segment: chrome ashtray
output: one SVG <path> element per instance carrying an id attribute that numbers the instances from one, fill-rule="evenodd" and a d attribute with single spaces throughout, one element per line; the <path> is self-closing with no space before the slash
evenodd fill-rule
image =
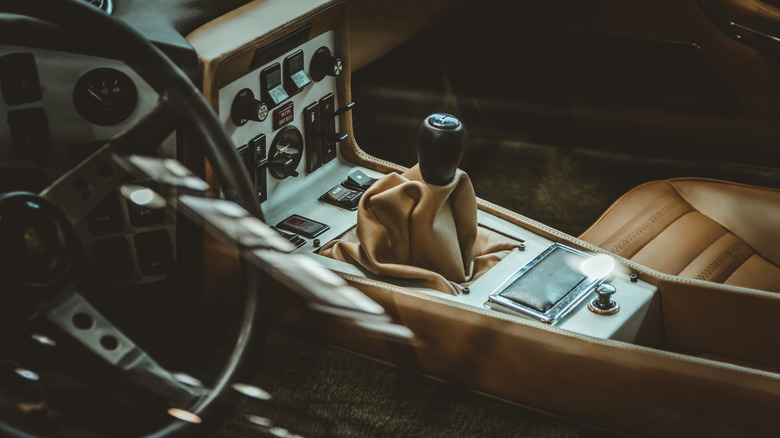
<path id="1" fill-rule="evenodd" d="M 593 256 L 560 244 L 554 244 L 519 269 L 491 294 L 485 305 L 492 309 L 535 319 L 544 323 L 554 325 L 576 306 L 610 275 L 614 264 L 612 258 L 607 256 Z"/>

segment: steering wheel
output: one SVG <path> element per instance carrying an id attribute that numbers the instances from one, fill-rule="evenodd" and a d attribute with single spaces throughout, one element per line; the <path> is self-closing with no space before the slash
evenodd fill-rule
<path id="1" fill-rule="evenodd" d="M 126 172 L 110 159 L 115 154 L 150 154 L 175 128 L 180 127 L 198 138 L 227 199 L 234 201 L 260 219 L 262 214 L 254 198 L 249 177 L 224 130 L 203 96 L 180 69 L 144 37 L 122 22 L 85 3 L 74 0 L 31 0 L 19 2 L 3 2 L 0 11 L 50 23 L 97 52 L 105 49 L 104 43 L 123 53 L 122 60 L 143 77 L 160 96 L 157 106 L 136 124 L 110 140 L 99 150 L 40 193 L 16 192 L 0 194 L 0 278 L 4 283 L 0 297 L 4 314 L 29 314 L 30 308 L 42 315 L 100 361 L 185 414 L 199 415 L 210 407 L 231 381 L 250 346 L 262 313 L 267 311 L 258 294 L 261 289 L 259 274 L 242 262 L 243 291 L 238 335 L 229 351 L 228 358 L 211 388 L 207 390 L 186 384 L 163 368 L 85 299 L 74 279 L 83 268 L 84 256 L 74 229 L 101 200 L 125 180 Z M 145 434 L 149 437 L 162 437 L 181 432 L 187 422 L 167 419 Z M 16 437 L 35 436 L 6 421 L 0 420 L 0 435 Z M 30 370 L 17 371 L 23 377 L 34 380 Z M 95 41 L 90 35 L 103 35 L 103 41 Z M 75 190 L 86 185 L 91 190 Z"/>

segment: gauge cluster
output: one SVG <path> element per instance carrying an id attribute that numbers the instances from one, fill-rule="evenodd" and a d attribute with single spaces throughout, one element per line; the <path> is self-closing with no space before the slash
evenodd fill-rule
<path id="1" fill-rule="evenodd" d="M 123 62 L 79 54 L 25 47 L 1 46 L 0 51 L 0 86 L 4 97 L 0 101 L 0 119 L 9 122 L 0 124 L 0 164 L 4 167 L 33 167 L 44 173 L 53 181 L 79 161 L 99 143 L 110 138 L 133 124 L 156 105 L 158 98 L 157 93 Z"/>
<path id="2" fill-rule="evenodd" d="M 0 121 L 0 154 L 0 182 L 4 189 L 38 191 L 50 184 L 77 165 L 109 139 L 133 125 L 152 110 L 158 102 L 158 94 L 138 75 L 121 61 L 65 52 L 28 47 L 0 46 Z M 128 202 L 116 189 L 99 204 L 76 229 L 98 271 L 115 285 L 132 285 L 155 282 L 166 278 L 175 260 L 174 218 L 167 212 L 143 207 Z M 167 155 L 175 156 L 175 136 L 171 136 L 162 147 Z M 142 190 L 151 185 L 138 182 L 137 189 Z"/>

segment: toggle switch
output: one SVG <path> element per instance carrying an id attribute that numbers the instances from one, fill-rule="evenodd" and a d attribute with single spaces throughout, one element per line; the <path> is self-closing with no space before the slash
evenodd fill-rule
<path id="1" fill-rule="evenodd" d="M 283 63 L 284 69 L 284 87 L 290 97 L 298 93 L 307 85 L 312 81 L 306 74 L 304 70 L 304 56 L 302 50 L 298 50 L 285 58 Z"/>
<path id="2" fill-rule="evenodd" d="M 345 134 L 336 133 L 336 129 L 335 125 L 337 116 L 351 110 L 354 106 L 354 102 L 347 105 L 335 111 L 335 96 L 330 92 L 319 101 L 322 123 L 321 133 L 322 143 L 322 164 L 327 163 L 336 157 L 337 153 L 336 144 L 349 137 Z"/>

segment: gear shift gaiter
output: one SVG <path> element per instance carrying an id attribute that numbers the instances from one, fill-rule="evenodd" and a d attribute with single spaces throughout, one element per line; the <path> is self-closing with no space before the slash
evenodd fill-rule
<path id="1" fill-rule="evenodd" d="M 460 122 L 452 116 L 435 113 L 424 121 L 421 129 L 418 153 L 420 163 L 401 175 L 390 173 L 372 185 L 362 197 L 359 206 L 355 241 L 354 236 L 346 236 L 325 246 L 319 254 L 360 266 L 375 274 L 412 280 L 421 286 L 455 294 L 460 292 L 463 284 L 473 280 L 503 258 L 509 251 L 517 247 L 517 242 L 489 230 L 478 227 L 476 197 L 468 175 L 457 168 L 463 152 L 463 131 Z"/>

